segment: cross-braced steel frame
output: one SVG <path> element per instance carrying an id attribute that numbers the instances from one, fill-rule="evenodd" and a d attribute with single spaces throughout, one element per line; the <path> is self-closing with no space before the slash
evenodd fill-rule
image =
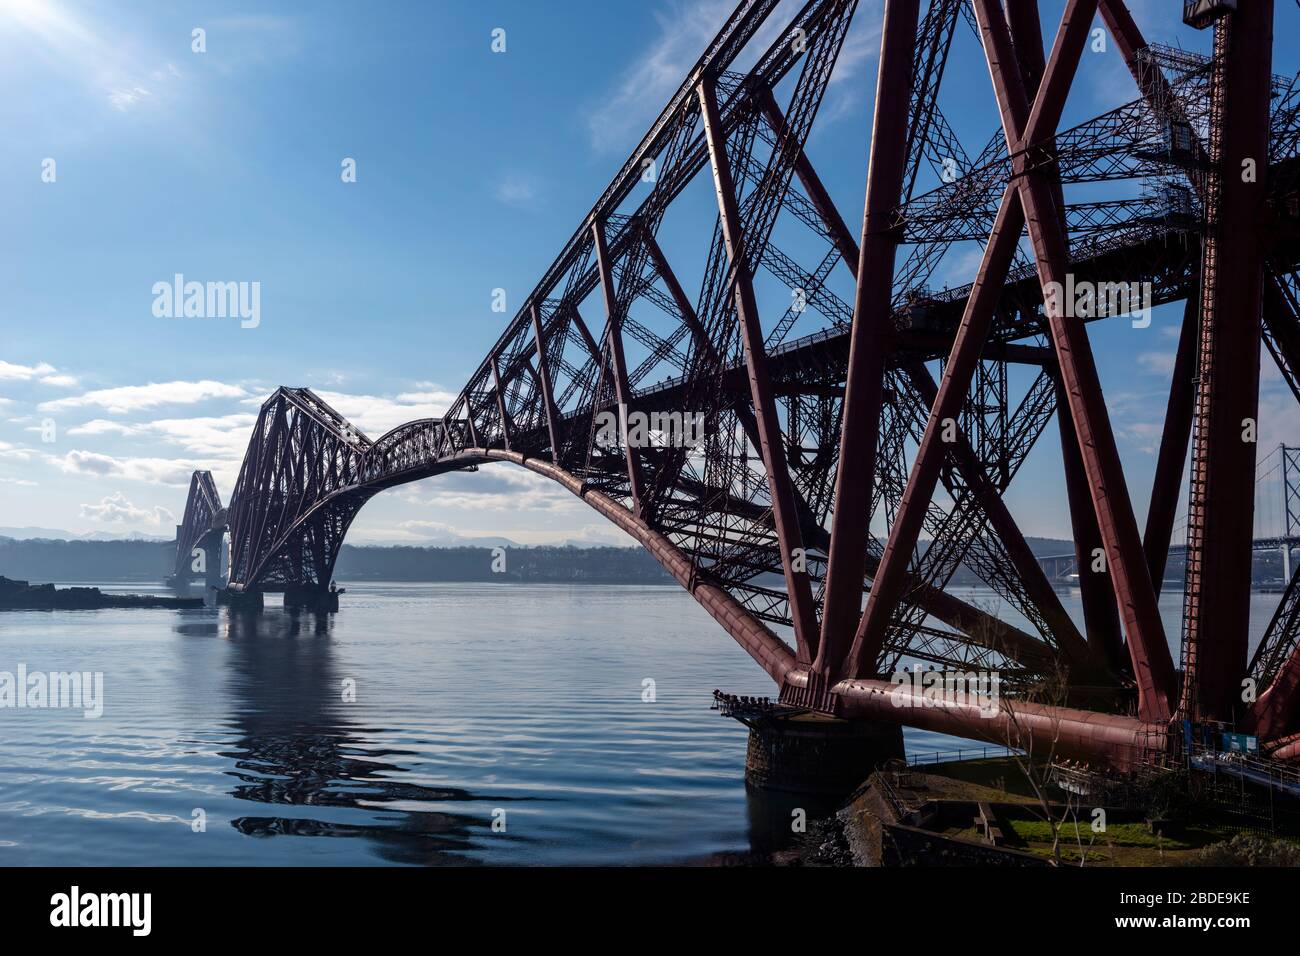
<path id="1" fill-rule="evenodd" d="M 1032 0 L 885 0 L 862 229 L 855 233 L 833 201 L 806 148 L 857 6 L 856 0 L 809 0 L 762 50 L 754 47 L 778 0 L 743 0 L 440 419 L 411 422 L 372 442 L 308 389 L 281 388 L 263 405 L 230 505 L 232 591 L 325 587 L 348 526 L 369 496 L 402 482 L 508 460 L 560 483 L 644 545 L 780 685 L 783 702 L 837 715 L 881 718 L 998 742 L 1039 728 L 1065 752 L 1127 765 L 1164 746 L 1174 717 L 1232 721 L 1276 742 L 1300 729 L 1300 570 L 1252 662 L 1246 657 L 1255 453 L 1244 424 L 1258 419 L 1261 343 L 1299 399 L 1297 85 L 1271 75 L 1272 2 L 1256 0 L 1216 19 L 1213 56 L 1148 45 L 1120 0 L 1068 0 L 1049 46 Z M 1145 529 L 1135 514 L 1089 339 L 1088 322 L 1116 318 L 1116 308 L 1068 309 L 1051 290 L 1086 283 L 1149 283 L 1152 304 L 1186 303 Z M 1077 547 L 1083 621 L 1066 613 L 1007 504 L 1006 491 L 1051 421 L 1060 433 L 1065 499 Z M 1011 692 L 1061 677 L 1069 692 L 1051 705 L 1023 699 L 994 719 L 960 706 L 896 708 L 887 676 L 906 658 L 950 669 L 998 668 Z M 1070 128 L 1060 128 L 1067 96 L 1098 15 L 1137 86 L 1135 100 Z M 996 134 L 968 152 L 940 108 L 949 52 L 957 42 L 977 43 L 991 78 Z M 1188 564 L 1180 672 L 1156 604 L 1190 450 Z M 700 443 L 632 439 L 634 414 L 699 414 L 704 426 Z M 1004 618 L 954 595 L 947 585 L 965 565 L 1014 613 Z M 951 250 L 980 243 L 975 280 L 958 288 L 932 289 Z M 681 268 L 681 235 L 707 240 L 692 272 Z M 701 228 L 682 224 L 690 210 L 708 209 Z M 1257 701 L 1239 694 L 1246 677 L 1258 683 Z"/>
<path id="2" fill-rule="evenodd" d="M 196 549 L 213 550 L 218 561 L 220 556 L 220 541 L 225 529 L 228 517 L 211 472 L 206 470 L 193 472 L 186 505 L 181 525 L 177 526 L 177 544 L 172 580 L 176 582 L 188 581 L 193 576 L 207 577 L 206 568 L 203 574 L 196 571 L 193 558 Z"/>

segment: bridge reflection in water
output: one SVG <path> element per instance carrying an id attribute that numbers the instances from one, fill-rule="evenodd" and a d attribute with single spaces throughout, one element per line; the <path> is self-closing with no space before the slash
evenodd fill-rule
<path id="1" fill-rule="evenodd" d="M 224 858 L 285 863 L 358 860 L 368 854 L 397 864 L 638 863 L 719 863 L 767 860 L 803 841 L 791 828 L 791 810 L 800 807 L 811 821 L 833 808 L 830 802 L 753 792 L 743 783 L 744 736 L 709 707 L 711 680 L 758 688 L 746 657 L 710 631 L 711 623 L 681 592 L 667 587 L 368 584 L 349 592 L 354 601 L 342 615 L 294 614 L 273 605 L 256 615 L 224 608 L 190 613 L 167 624 L 182 640 L 180 697 L 212 702 L 187 727 L 207 727 L 191 749 L 195 789 L 219 791 L 223 799 L 191 798 L 209 811 L 209 829 L 270 841 L 263 851 L 222 841 Z M 571 661 L 599 632 L 607 647 L 575 672 Z M 658 678 L 658 701 L 643 702 L 641 681 L 647 673 Z M 213 845 L 184 835 L 179 843 L 205 855 Z M 344 679 L 357 680 L 356 703 L 343 701 Z M 508 815 L 504 833 L 491 827 L 498 808 Z M 201 651 L 184 645 L 195 640 L 221 644 Z M 185 662 L 197 660 L 219 669 L 188 670 Z M 481 617 L 485 606 L 499 611 L 490 622 Z"/>
<path id="2" fill-rule="evenodd" d="M 229 722 L 237 737 L 233 748 L 220 755 L 235 762 L 227 773 L 237 781 L 230 794 L 240 800 L 266 805 L 266 812 L 240 816 L 229 823 L 239 832 L 254 836 L 357 838 L 373 843 L 382 858 L 404 864 L 465 864 L 475 862 L 470 850 L 492 830 L 490 814 L 418 809 L 414 807 L 489 803 L 509 808 L 521 798 L 402 782 L 403 758 L 416 757 L 415 751 L 375 748 L 366 740 L 385 733 L 384 729 L 356 723 L 343 700 L 343 677 L 336 665 L 331 643 L 332 620 L 328 615 L 292 614 L 243 615 L 223 612 L 217 633 L 231 644 L 227 687 L 234 709 Z M 492 837 L 512 841 L 524 839 L 507 831 Z M 363 818 L 382 822 L 358 823 Z"/>

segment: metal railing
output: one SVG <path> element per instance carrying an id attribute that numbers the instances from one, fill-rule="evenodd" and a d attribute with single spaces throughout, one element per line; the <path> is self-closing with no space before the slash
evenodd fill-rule
<path id="1" fill-rule="evenodd" d="M 990 757 L 1013 756 L 1021 755 L 1020 751 L 1004 746 L 986 746 L 975 748 L 965 748 L 952 751 L 938 751 L 914 754 L 907 757 L 907 764 L 913 767 L 922 765 L 955 762 L 966 760 L 985 759 Z"/>

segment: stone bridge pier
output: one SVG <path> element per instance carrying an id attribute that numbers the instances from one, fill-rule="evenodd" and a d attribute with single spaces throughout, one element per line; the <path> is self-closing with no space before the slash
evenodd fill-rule
<path id="1" fill-rule="evenodd" d="M 216 528 L 199 538 L 189 552 L 188 559 L 166 582 L 171 587 L 181 589 L 187 588 L 201 581 L 205 600 L 216 591 L 225 587 L 225 569 L 227 552 L 223 528 Z M 178 525 L 178 535 L 182 529 Z"/>

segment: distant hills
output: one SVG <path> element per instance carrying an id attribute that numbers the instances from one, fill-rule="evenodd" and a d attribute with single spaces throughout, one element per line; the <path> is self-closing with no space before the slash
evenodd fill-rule
<path id="1" fill-rule="evenodd" d="M 385 546 L 344 544 L 334 574 L 341 586 L 350 581 L 430 581 L 644 583 L 670 582 L 671 578 L 647 552 L 636 546 L 521 546 L 502 536 L 460 540 L 453 546 Z M 0 575 L 36 583 L 161 582 L 171 572 L 175 545 L 169 538 L 135 539 L 98 534 L 71 536 L 52 528 L 0 528 Z M 1253 563 L 1255 583 L 1281 582 L 1282 568 L 1277 552 L 1257 552 Z M 1029 547 L 1038 556 L 1071 554 L 1074 542 L 1060 539 L 1028 538 Z M 981 582 L 970 569 L 962 565 L 950 580 L 953 586 L 981 586 Z M 504 574 L 493 571 L 493 548 L 506 548 Z M 1167 576 L 1176 581 L 1181 576 L 1182 554 L 1173 554 Z M 780 575 L 762 575 L 759 582 L 780 588 Z"/>
<path id="2" fill-rule="evenodd" d="M 504 538 L 485 538 L 485 542 L 504 542 L 471 546 L 439 547 L 343 545 L 334 573 L 339 584 L 361 580 L 422 581 L 666 583 L 672 580 L 649 553 L 638 547 L 521 547 Z M 37 534 L 29 537 L 0 536 L 0 575 L 36 583 L 161 582 L 171 571 L 175 553 L 173 540 L 112 539 L 104 540 L 88 537 L 57 539 Z M 505 571 L 494 571 L 494 548 L 504 548 Z M 49 532 L 54 529 L 20 529 Z"/>
<path id="3" fill-rule="evenodd" d="M 0 527 L 0 536 L 18 540 L 44 539 L 51 540 L 115 541 L 122 540 L 161 541 L 174 541 L 174 535 L 151 535 L 138 532 L 119 532 L 95 531 L 78 534 L 62 529 L 55 529 L 39 527 Z"/>
<path id="4" fill-rule="evenodd" d="M 335 571 L 335 580 L 344 585 L 349 581 L 490 581 L 622 583 L 666 583 L 672 579 L 648 553 L 639 547 L 594 546 L 578 542 L 557 546 L 523 547 L 505 537 L 460 538 L 445 536 L 446 544 L 385 546 L 344 544 Z M 98 532 L 77 536 L 56 528 L 0 528 L 0 575 L 35 582 L 161 582 L 170 572 L 175 553 L 172 538 L 132 538 Z M 1050 539 L 1030 539 L 1030 546 L 1037 554 L 1059 554 L 1072 551 L 1072 542 Z M 506 548 L 504 573 L 492 571 L 493 548 Z M 959 569 L 952 582 L 958 585 L 980 583 L 966 568 Z M 780 587 L 780 575 L 766 575 L 763 582 Z"/>
<path id="5" fill-rule="evenodd" d="M 0 575 L 34 583 L 87 583 L 124 581 L 160 583 L 170 571 L 175 552 L 173 541 L 70 539 L 54 539 L 39 536 L 23 539 L 0 537 Z"/>
<path id="6" fill-rule="evenodd" d="M 16 527 L 0 527 L 0 537 L 23 541 L 36 539 L 66 541 L 148 541 L 153 542 L 174 541 L 174 534 L 150 534 L 139 532 L 112 532 L 100 530 L 90 532 L 76 533 L 61 529 L 34 526 Z M 502 547 L 519 548 L 527 547 L 504 536 L 463 536 L 453 533 L 444 533 L 397 545 L 384 542 L 359 540 L 356 546 L 381 548 L 395 546 L 425 548 Z M 609 544 L 569 539 L 560 542 L 556 547 L 587 549 L 610 547 Z"/>

